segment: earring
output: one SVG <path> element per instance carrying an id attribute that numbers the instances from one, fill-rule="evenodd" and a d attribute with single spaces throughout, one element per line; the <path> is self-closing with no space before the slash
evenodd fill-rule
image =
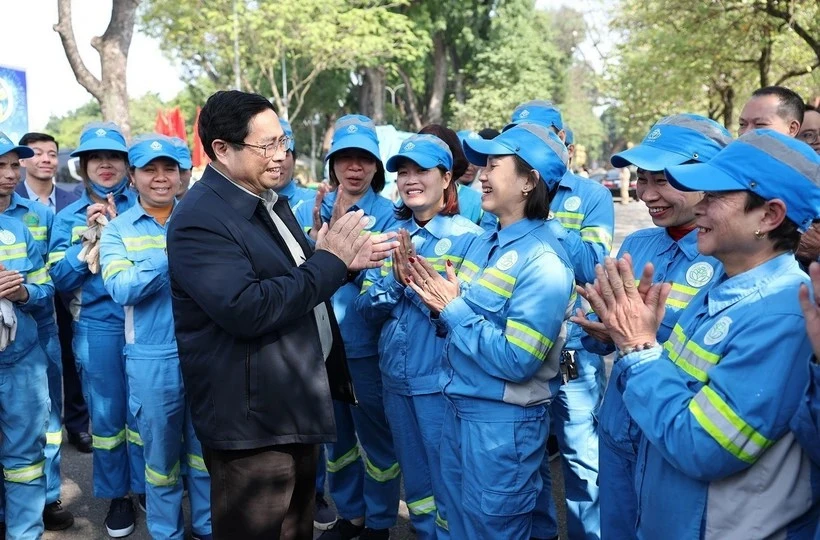
<path id="1" fill-rule="evenodd" d="M 529 191 L 527 190 L 522 190 L 522 193 L 524 197 L 527 197 L 529 195 Z"/>
<path id="2" fill-rule="evenodd" d="M 760 240 L 764 239 L 766 235 L 765 233 L 761 233 L 761 232 L 759 229 L 754 232 L 754 234 L 756 239 Z"/>

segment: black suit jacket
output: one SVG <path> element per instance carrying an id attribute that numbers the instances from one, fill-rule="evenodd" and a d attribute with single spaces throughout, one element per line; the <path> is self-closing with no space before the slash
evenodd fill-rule
<path id="1" fill-rule="evenodd" d="M 73 193 L 67 191 L 55 185 L 55 194 L 56 212 L 58 212 L 68 205 L 77 200 L 79 197 Z M 21 180 L 15 188 L 15 192 L 22 197 L 28 199 L 28 193 L 24 184 L 24 180 Z"/>

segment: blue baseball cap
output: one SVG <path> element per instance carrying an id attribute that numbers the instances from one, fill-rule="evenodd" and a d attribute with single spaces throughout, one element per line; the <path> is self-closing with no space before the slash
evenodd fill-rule
<path id="1" fill-rule="evenodd" d="M 446 143 L 436 136 L 428 134 L 418 134 L 410 137 L 403 141 L 398 153 L 387 160 L 384 168 L 390 172 L 397 172 L 399 164 L 405 159 L 412 161 L 422 168 L 427 169 L 442 166 L 448 171 L 452 171 L 453 159 L 452 154 Z"/>
<path id="2" fill-rule="evenodd" d="M 511 123 L 504 127 L 504 132 L 515 125 L 525 123 L 533 123 L 562 130 L 564 125 L 560 111 L 557 108 L 551 101 L 545 100 L 532 100 L 517 106 L 512 115 Z"/>
<path id="3" fill-rule="evenodd" d="M 116 151 L 124 153 L 128 153 L 126 142 L 118 126 L 111 122 L 94 122 L 86 125 L 83 129 L 80 138 L 80 145 L 70 155 L 73 157 L 85 152 L 96 151 Z"/>
<path id="4" fill-rule="evenodd" d="M 376 160 L 381 161 L 380 154 L 378 137 L 377 137 L 375 125 L 371 119 L 363 115 L 351 114 L 353 115 L 345 115 L 336 121 L 330 150 L 327 155 L 326 160 L 330 159 L 332 155 L 339 151 L 352 148 L 361 149 L 373 155 Z"/>
<path id="5" fill-rule="evenodd" d="M 128 151 L 128 158 L 130 165 L 137 168 L 141 168 L 145 166 L 153 160 L 161 157 L 170 159 L 179 165 L 180 163 L 178 149 L 169 137 L 155 133 L 150 133 L 136 137 Z"/>
<path id="6" fill-rule="evenodd" d="M 465 155 L 470 162 L 481 167 L 486 166 L 488 157 L 499 155 L 517 155 L 540 173 L 542 179 L 550 190 L 559 183 L 566 172 L 569 157 L 568 152 L 562 141 L 550 128 L 540 124 L 533 124 L 523 123 L 506 130 L 492 140 L 477 139 L 479 140 L 467 139 L 464 143 Z"/>
<path id="7" fill-rule="evenodd" d="M 193 165 L 191 153 L 186 142 L 178 137 L 172 137 L 170 139 L 177 151 L 179 167 L 186 170 L 191 169 Z"/>
<path id="8" fill-rule="evenodd" d="M 610 161 L 614 167 L 621 168 L 633 165 L 647 171 L 661 171 L 668 167 L 678 165 L 691 161 L 706 162 L 712 158 L 732 141 L 732 136 L 722 125 L 706 117 L 694 114 L 677 114 L 662 118 L 650 130 L 641 143 L 627 150 L 614 154 Z"/>
<path id="9" fill-rule="evenodd" d="M 295 141 L 293 132 L 292 127 L 288 120 L 287 120 L 279 116 L 279 121 L 282 128 L 285 136 L 289 139 L 289 142 L 287 150 L 293 152 L 295 149 Z"/>
<path id="10" fill-rule="evenodd" d="M 565 127 L 564 129 L 565 133 L 565 142 L 564 140 L 565 145 L 569 145 L 574 144 L 574 133 L 569 127 Z"/>
<path id="11" fill-rule="evenodd" d="M 34 156 L 34 152 L 30 147 L 23 145 L 15 145 L 7 135 L 0 130 L 0 156 L 13 151 L 18 155 L 18 159 L 22 159 L 29 158 Z"/>
<path id="12" fill-rule="evenodd" d="M 458 140 L 463 144 L 465 139 L 481 139 L 482 137 L 476 132 L 472 130 L 461 130 L 457 132 Z"/>
<path id="13" fill-rule="evenodd" d="M 674 166 L 664 169 L 669 183 L 681 191 L 706 191 L 715 192 L 744 190 L 754 193 L 766 200 L 780 199 L 786 203 L 786 214 L 803 233 L 811 226 L 813 220 L 820 218 L 820 156 L 809 146 L 803 142 L 769 129 L 750 131 L 731 143 L 708 162 Z"/>

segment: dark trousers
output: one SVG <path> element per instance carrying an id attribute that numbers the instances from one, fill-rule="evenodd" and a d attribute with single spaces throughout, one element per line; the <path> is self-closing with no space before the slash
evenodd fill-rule
<path id="1" fill-rule="evenodd" d="M 61 351 L 61 357 L 63 368 L 63 391 L 64 395 L 63 412 L 63 422 L 68 433 L 89 432 L 89 415 L 87 405 L 84 399 L 79 376 L 75 363 L 72 341 L 73 341 L 72 320 L 70 313 L 58 296 L 55 300 L 55 307 Z"/>
<path id="2" fill-rule="evenodd" d="M 291 444 L 248 450 L 214 450 L 203 446 L 203 457 L 211 479 L 211 507 L 213 535 L 216 540 L 225 539 L 264 540 L 279 539 L 310 540 L 313 536 L 313 523 L 315 499 L 315 479 L 319 445 Z"/>

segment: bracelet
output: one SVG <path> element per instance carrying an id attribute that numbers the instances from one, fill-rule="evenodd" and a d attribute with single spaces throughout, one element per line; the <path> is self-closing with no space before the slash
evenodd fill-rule
<path id="1" fill-rule="evenodd" d="M 655 341 L 653 342 L 648 342 L 632 347 L 625 347 L 619 350 L 617 356 L 619 359 L 631 353 L 650 349 L 659 346 L 659 342 Z"/>

